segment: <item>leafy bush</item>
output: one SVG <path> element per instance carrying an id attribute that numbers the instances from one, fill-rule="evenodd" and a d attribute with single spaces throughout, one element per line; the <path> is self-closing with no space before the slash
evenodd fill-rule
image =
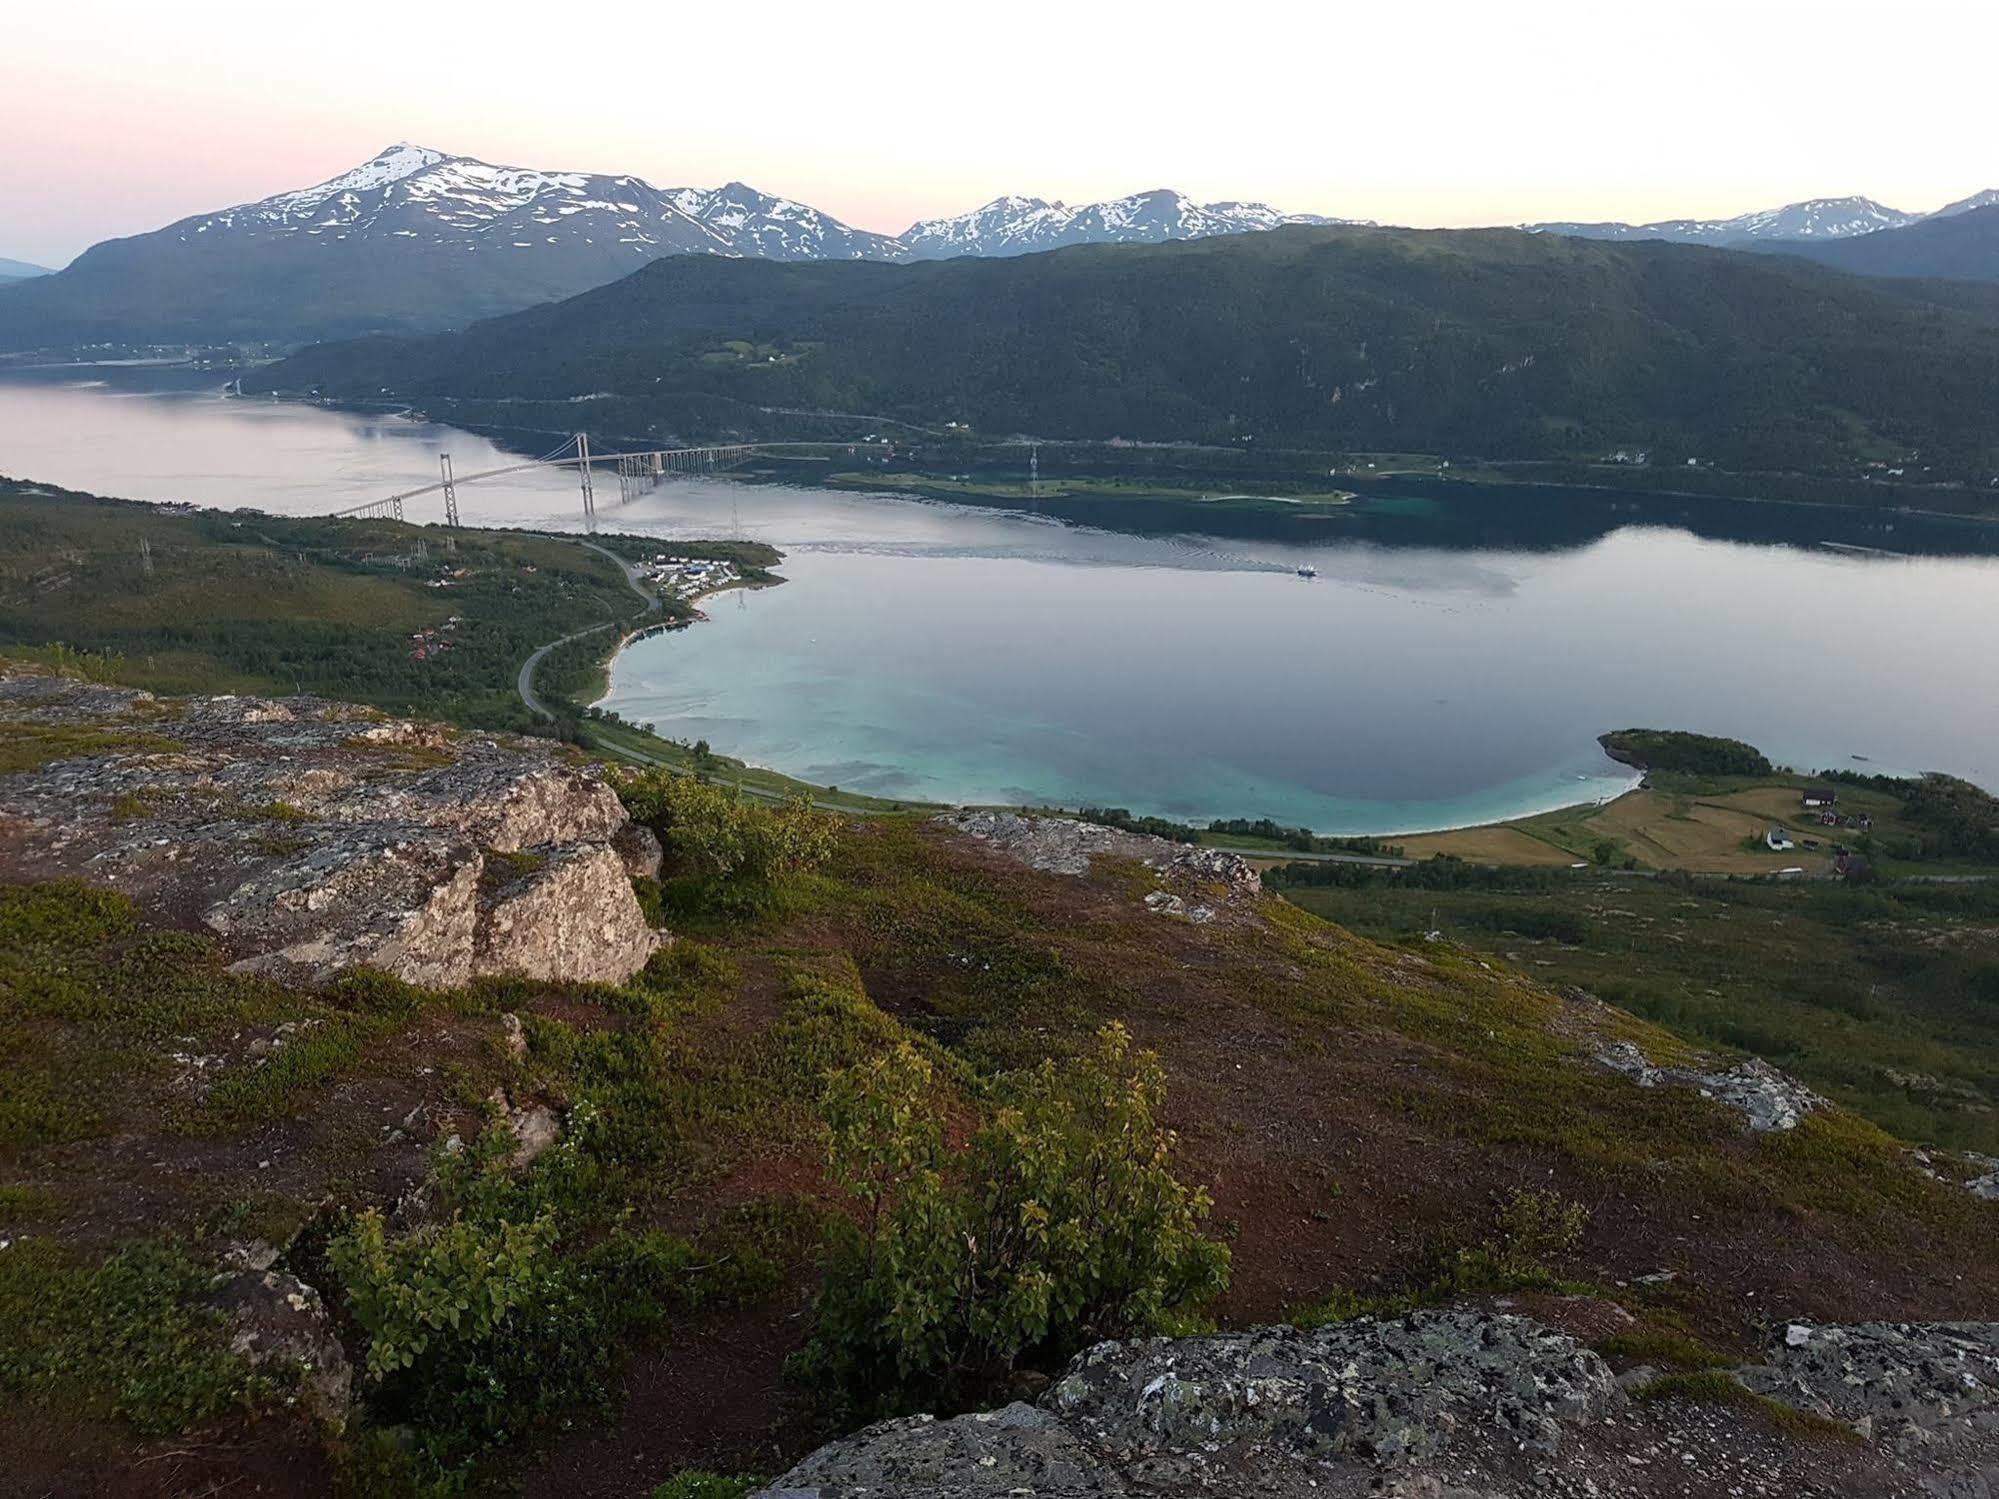
<path id="1" fill-rule="evenodd" d="M 500 1122 L 439 1171 L 440 1193 L 453 1216 L 398 1236 L 374 1209 L 355 1217 L 326 1245 L 326 1260 L 363 1335 L 367 1396 L 379 1417 L 413 1424 L 429 1460 L 447 1464 L 480 1447 L 518 1438 L 582 1401 L 607 1399 L 610 1376 L 628 1336 L 658 1327 L 671 1314 L 722 1297 L 761 1293 L 774 1283 L 776 1270 L 751 1242 L 709 1259 L 690 1240 L 628 1229 L 618 1198 L 590 1190 L 605 1179 L 597 1156 L 602 1134 L 593 1111 L 579 1109 L 564 1140 L 518 1177 L 510 1170 L 512 1136 Z"/>
<path id="2" fill-rule="evenodd" d="M 1555 1192 L 1517 1188 L 1502 1202 L 1494 1235 L 1478 1243 L 1445 1252 L 1431 1290 L 1444 1294 L 1571 1289 L 1557 1275 L 1553 1262 L 1574 1252 L 1591 1217 L 1588 1208 Z"/>
<path id="3" fill-rule="evenodd" d="M 652 829 L 660 838 L 674 875 L 700 882 L 713 894 L 718 884 L 737 895 L 769 887 L 776 880 L 815 869 L 832 853 L 839 820 L 814 809 L 806 796 L 773 806 L 752 803 L 736 788 L 727 788 L 661 769 L 652 769 L 623 776 L 617 788 L 633 818 Z"/>
<path id="4" fill-rule="evenodd" d="M 836 1074 L 825 1095 L 833 1179 L 851 1196 L 858 1212 L 835 1229 L 813 1340 L 799 1362 L 801 1370 L 866 1409 L 889 1408 L 935 1394 L 954 1399 L 980 1395 L 1021 1361 L 1053 1362 L 1098 1339 L 1157 1331 L 1175 1308 L 1212 1297 L 1226 1286 L 1229 1251 L 1198 1232 L 1209 1201 L 1171 1175 L 1175 1136 L 1156 1122 L 1164 1078 L 1156 1057 L 1132 1051 L 1126 1030 L 1113 1023 L 1099 1033 L 1094 1051 L 1060 1071 L 1051 1063 L 1001 1080 L 992 1112 L 960 1147 L 949 1147 L 930 1065 L 907 1044 Z"/>

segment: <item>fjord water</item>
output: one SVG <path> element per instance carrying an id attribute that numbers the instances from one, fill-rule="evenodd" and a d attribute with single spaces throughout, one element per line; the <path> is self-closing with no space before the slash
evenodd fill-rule
<path id="1" fill-rule="evenodd" d="M 1313 528 L 1189 507 L 1142 513 L 1153 534 L 1127 534 L 1025 515 L 818 489 L 686 480 L 604 514 L 606 526 L 667 537 L 743 534 L 784 548 L 786 586 L 712 599 L 706 624 L 637 641 L 618 659 L 605 705 L 668 734 L 823 783 L 900 799 L 1114 805 L 1180 817 L 1265 816 L 1335 832 L 1400 831 L 1478 821 L 1601 796 L 1630 780 L 1595 748 L 1599 731 L 1638 723 L 1742 736 L 1790 764 L 1950 770 L 1999 789 L 1999 565 L 1981 531 L 1899 518 L 1892 528 L 1814 507 L 1687 505 L 1488 491 L 1409 495 L 1374 519 Z M 463 472 L 508 460 L 485 438 L 397 418 L 74 384 L 0 382 L 0 472 L 99 492 L 295 513 L 325 512 L 428 481 L 445 449 Z M 573 478 L 543 472 L 464 492 L 468 521 L 580 529 Z"/>

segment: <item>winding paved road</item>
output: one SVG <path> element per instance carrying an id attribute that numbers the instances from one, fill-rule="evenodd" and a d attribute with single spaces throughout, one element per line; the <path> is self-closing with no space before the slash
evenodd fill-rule
<path id="1" fill-rule="evenodd" d="M 525 706 L 532 712 L 546 720 L 556 716 L 537 696 L 533 687 L 533 676 L 540 663 L 550 651 L 562 645 L 615 626 L 619 622 L 611 621 L 572 633 L 538 647 L 521 665 L 517 678 L 517 690 Z M 639 568 L 605 547 L 586 541 L 577 541 L 578 545 L 603 556 L 619 566 L 630 589 L 645 604 L 647 613 L 657 613 L 663 608 L 660 598 L 641 584 Z"/>

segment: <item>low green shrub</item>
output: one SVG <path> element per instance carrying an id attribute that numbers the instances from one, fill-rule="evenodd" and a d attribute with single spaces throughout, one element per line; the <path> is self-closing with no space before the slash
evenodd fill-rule
<path id="1" fill-rule="evenodd" d="M 211 1274 L 169 1243 L 142 1240 L 95 1266 L 79 1263 L 48 1239 L 19 1239 L 0 1258 L 0 1390 L 13 1396 L 125 1420 L 144 1436 L 190 1431 L 272 1396 L 277 1387 L 229 1354 L 221 1315 L 207 1303 Z"/>
<path id="2" fill-rule="evenodd" d="M 325 1246 L 325 1260 L 364 1339 L 364 1393 L 377 1420 L 413 1427 L 427 1462 L 441 1470 L 477 1451 L 540 1429 L 577 1404 L 608 1399 L 611 1378 L 630 1336 L 659 1329 L 676 1312 L 767 1293 L 779 1279 L 754 1226 L 721 1246 L 629 1227 L 617 1176 L 600 1157 L 606 1139 L 599 1112 L 584 1104 L 571 1113 L 563 1139 L 524 1173 L 511 1168 L 512 1135 L 498 1120 L 471 1145 L 444 1158 L 439 1175 L 440 1204 L 451 1216 L 400 1235 L 373 1209 L 352 1219 Z"/>
<path id="3" fill-rule="evenodd" d="M 754 1475 L 725 1476 L 703 1471 L 687 1470 L 655 1487 L 650 1499 L 743 1499 L 762 1485 L 762 1480 Z"/>
<path id="4" fill-rule="evenodd" d="M 1157 1058 L 1132 1050 L 1127 1032 L 1115 1023 L 1100 1032 L 1094 1050 L 1059 1071 L 1052 1063 L 999 1081 L 990 1111 L 961 1145 L 947 1145 L 947 1118 L 930 1064 L 905 1043 L 835 1075 L 824 1097 L 833 1178 L 852 1199 L 855 1217 L 835 1222 L 814 1335 L 798 1361 L 798 1372 L 860 1410 L 886 1409 L 941 1397 L 948 1402 L 982 1396 L 1022 1362 L 1055 1364 L 1094 1340 L 1157 1331 L 1175 1309 L 1210 1299 L 1227 1285 L 1228 1250 L 1199 1233 L 1209 1202 L 1171 1175 L 1175 1136 L 1155 1121 L 1165 1085 Z"/>
<path id="5" fill-rule="evenodd" d="M 625 774 L 616 786 L 633 818 L 659 835 L 670 867 L 661 893 L 666 904 L 686 909 L 704 906 L 749 907 L 767 903 L 779 881 L 817 869 L 833 852 L 839 822 L 834 816 L 815 810 L 806 796 L 772 806 L 749 801 L 738 788 L 717 786 L 693 777 L 658 768 Z"/>

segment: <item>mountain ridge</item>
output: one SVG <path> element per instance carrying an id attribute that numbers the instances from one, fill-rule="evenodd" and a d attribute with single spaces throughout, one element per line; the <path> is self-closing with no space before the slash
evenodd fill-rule
<path id="1" fill-rule="evenodd" d="M 1920 278 L 1973 282 L 1999 282 L 1999 189 L 1965 200 L 1971 206 L 1947 215 L 1934 215 L 1897 229 L 1858 237 L 1813 244 L 1772 244 L 1758 248 L 1790 253 L 1860 275 L 1888 278 Z"/>
<path id="2" fill-rule="evenodd" d="M 1010 193 L 963 214 L 918 220 L 898 236 L 860 229 L 806 204 L 734 180 L 714 188 L 658 188 L 640 177 L 503 166 L 405 141 L 323 182 L 181 219 L 156 231 L 100 242 L 59 272 L 10 278 L 0 265 L 0 350 L 129 344 L 243 342 L 285 346 L 371 334 L 438 331 L 580 294 L 664 257 L 691 255 L 793 262 L 855 260 L 889 262 L 1008 257 L 1087 245 L 1146 244 L 1231 236 L 1297 226 L 1368 226 L 1368 221 L 1282 211 L 1257 201 L 1198 201 L 1167 187 L 1084 204 Z M 1958 200 L 1925 217 L 1857 197 L 1809 200 L 1725 219 L 1525 225 L 1533 233 L 1613 241 L 1665 240 L 1696 244 L 1780 249 L 1845 243 L 1978 211 L 1999 200 L 1999 188 Z M 1959 275 L 1991 276 L 1983 264 Z"/>
<path id="3" fill-rule="evenodd" d="M 1500 230 L 1432 231 L 1290 225 L 1273 231 L 1146 246 L 1078 246 L 1030 257 L 965 257 L 900 266 L 663 259 L 621 283 L 455 334 L 312 349 L 257 373 L 259 388 L 456 402 L 550 403 L 550 420 L 585 394 L 608 431 L 771 436 L 769 410 L 866 411 L 941 427 L 947 418 L 986 433 L 1468 454 L 1517 459 L 1595 457 L 1624 448 L 1736 470 L 1859 473 L 1868 461 L 1921 448 L 1925 461 L 1990 479 L 1989 395 L 1999 387 L 1999 308 L 1970 288 L 1931 298 L 1919 287 L 1875 284 L 1789 258 L 1657 243 L 1616 244 Z M 456 407 L 451 420 L 496 420 Z"/>

